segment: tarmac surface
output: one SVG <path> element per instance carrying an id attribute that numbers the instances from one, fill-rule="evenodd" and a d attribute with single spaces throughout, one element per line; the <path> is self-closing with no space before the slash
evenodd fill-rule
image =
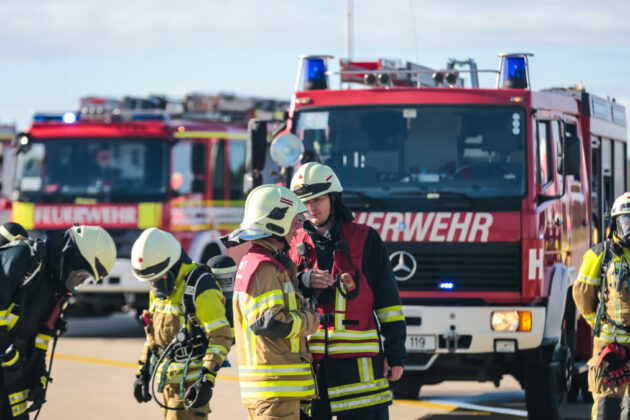
<path id="1" fill-rule="evenodd" d="M 154 401 L 142 404 L 137 403 L 133 396 L 133 385 L 137 363 L 144 340 L 143 330 L 133 316 L 124 314 L 116 314 L 103 318 L 70 318 L 70 331 L 58 341 L 52 371 L 53 382 L 49 388 L 47 399 L 38 420 L 91 420 L 130 419 L 145 420 L 162 418 L 161 410 Z M 492 383 L 450 382 L 432 386 L 424 386 L 418 400 L 396 400 L 390 408 L 390 420 L 438 420 L 451 419 L 462 420 L 477 419 L 490 420 L 527 418 L 524 400 L 524 393 L 517 382 L 510 377 L 505 377 L 497 389 Z M 241 405 L 235 356 L 233 351 L 228 355 L 233 367 L 221 369 L 211 402 L 211 419 L 246 420 L 248 415 Z M 566 414 L 568 420 L 589 419 L 591 404 L 585 403 L 569 404 Z"/>

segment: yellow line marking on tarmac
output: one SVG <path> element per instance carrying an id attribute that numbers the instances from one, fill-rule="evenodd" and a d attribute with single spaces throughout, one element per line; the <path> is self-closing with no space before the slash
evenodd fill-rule
<path id="1" fill-rule="evenodd" d="M 139 365 L 136 363 L 134 363 L 119 361 L 104 359 L 70 355 L 60 354 L 55 354 L 55 358 L 72 361 L 103 365 L 123 367 L 136 369 Z M 238 382 L 239 380 L 238 376 L 219 374 L 216 379 Z"/>
<path id="2" fill-rule="evenodd" d="M 402 400 L 394 400 L 393 404 L 398 405 L 411 405 L 427 407 L 436 408 L 445 410 L 449 411 L 453 411 L 459 408 L 458 406 L 454 405 L 450 405 L 437 403 L 426 401 Z"/>

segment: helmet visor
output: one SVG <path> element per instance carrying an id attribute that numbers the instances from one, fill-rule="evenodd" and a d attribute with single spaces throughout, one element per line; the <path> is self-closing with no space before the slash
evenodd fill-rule
<path id="1" fill-rule="evenodd" d="M 308 184 L 301 184 L 293 186 L 293 191 L 300 199 L 304 199 L 310 196 L 321 193 L 326 191 L 333 185 L 329 182 L 324 183 Z"/>
<path id="2" fill-rule="evenodd" d="M 616 226 L 617 234 L 620 239 L 627 239 L 630 235 L 630 214 L 623 214 L 616 217 Z"/>
<path id="3" fill-rule="evenodd" d="M 175 277 L 170 270 L 168 272 L 156 279 L 149 281 L 149 284 L 154 296 L 160 299 L 165 299 L 173 292 L 175 283 Z"/>
<path id="4" fill-rule="evenodd" d="M 91 283 L 95 283 L 94 278 L 88 270 L 76 270 L 70 272 L 65 282 L 66 289 L 70 292 L 73 293 L 77 291 L 84 286 Z"/>

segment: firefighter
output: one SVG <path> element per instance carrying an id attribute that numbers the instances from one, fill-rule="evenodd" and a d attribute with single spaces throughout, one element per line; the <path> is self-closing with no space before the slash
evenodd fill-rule
<path id="1" fill-rule="evenodd" d="M 305 211 L 303 204 L 289 189 L 275 185 L 262 185 L 253 190 L 247 197 L 244 217 L 240 227 L 228 236 L 229 246 L 251 240 L 251 246 L 241 261 L 237 274 L 234 295 L 234 324 L 242 401 L 251 419 L 271 419 L 296 420 L 300 418 L 300 400 L 310 400 L 315 394 L 315 384 L 311 367 L 312 359 L 307 349 L 306 336 L 316 331 L 319 318 L 316 312 L 307 308 L 305 299 L 297 289 L 296 268 L 286 253 L 290 242 L 299 226 L 299 215 Z"/>
<path id="2" fill-rule="evenodd" d="M 13 225 L 9 226 L 5 224 L 3 228 L 11 232 L 15 239 L 1 248 L 0 297 L 0 355 L 1 375 L 0 418 L 27 420 L 29 412 L 39 410 L 44 401 L 47 384 L 50 379 L 45 360 L 51 337 L 54 343 L 59 335 L 65 331 L 63 312 L 67 305 L 68 298 L 82 286 L 92 280 L 99 281 L 106 276 L 113 266 L 116 258 L 116 248 L 110 235 L 102 227 L 77 225 L 65 231 L 49 231 L 43 240 L 19 238 L 26 232 Z"/>
<path id="3" fill-rule="evenodd" d="M 588 383 L 594 399 L 592 414 L 592 419 L 620 419 L 622 399 L 628 390 L 630 351 L 630 297 L 629 292 L 630 260 L 630 193 L 626 192 L 615 200 L 611 212 L 611 229 L 607 240 L 594 246 L 584 254 L 578 277 L 573 287 L 573 297 L 577 307 L 587 323 L 594 329 L 593 355 L 589 362 Z"/>
<path id="4" fill-rule="evenodd" d="M 324 319 L 317 332 L 309 337 L 309 347 L 314 356 L 320 399 L 312 401 L 312 415 L 313 419 L 330 419 L 334 416 L 341 420 L 360 418 L 364 420 L 388 418 L 388 406 L 392 401 L 388 381 L 397 381 L 402 375 L 406 352 L 405 348 L 406 328 L 400 299 L 392 268 L 383 243 L 376 231 L 364 225 L 354 223 L 352 214 L 341 200 L 342 187 L 336 175 L 329 166 L 311 162 L 300 167 L 292 178 L 291 189 L 299 196 L 309 211 L 309 220 L 305 221 L 293 241 L 290 254 L 299 271 L 300 286 L 310 298 Z M 380 335 L 385 336 L 384 351 L 381 347 Z"/>
<path id="5" fill-rule="evenodd" d="M 27 231 L 20 224 L 13 222 L 7 222 L 0 226 L 0 246 L 4 246 L 8 243 L 21 239 L 27 239 L 28 235 Z"/>
<path id="6" fill-rule="evenodd" d="M 216 374 L 226 357 L 232 344 L 232 333 L 225 315 L 225 299 L 208 266 L 193 262 L 172 234 L 156 228 L 150 228 L 143 231 L 132 247 L 131 255 L 133 272 L 136 278 L 150 285 L 150 308 L 142 314 L 141 318 L 145 326 L 146 340 L 139 364 L 134 387 L 134 396 L 138 402 L 149 402 L 153 396 L 163 409 L 164 419 L 173 420 L 208 418 L 210 411 L 209 402 L 212 397 Z M 155 388 L 162 393 L 162 403 L 155 395 Z"/>

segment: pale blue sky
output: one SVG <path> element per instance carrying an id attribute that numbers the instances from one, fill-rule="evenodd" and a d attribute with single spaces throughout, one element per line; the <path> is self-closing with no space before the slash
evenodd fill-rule
<path id="1" fill-rule="evenodd" d="M 104 2 L 80 0 L 0 0 L 0 124 L 13 122 L 24 129 L 35 110 L 50 111 L 75 109 L 79 97 L 92 94 L 108 96 L 166 94 L 177 98 L 188 92 L 228 91 L 243 94 L 289 98 L 294 84 L 298 54 L 330 54 L 338 58 L 346 55 L 346 0 L 293 1 L 141 0 L 111 0 Z M 519 1 L 499 0 L 354 0 L 354 51 L 357 58 L 385 57 L 414 61 L 433 68 L 443 68 L 448 58 L 475 58 L 480 68 L 497 68 L 497 52 L 525 51 L 536 54 L 530 64 L 533 89 L 576 84 L 580 79 L 588 90 L 601 96 L 613 96 L 626 106 L 630 105 L 630 1 L 540 0 Z"/>

